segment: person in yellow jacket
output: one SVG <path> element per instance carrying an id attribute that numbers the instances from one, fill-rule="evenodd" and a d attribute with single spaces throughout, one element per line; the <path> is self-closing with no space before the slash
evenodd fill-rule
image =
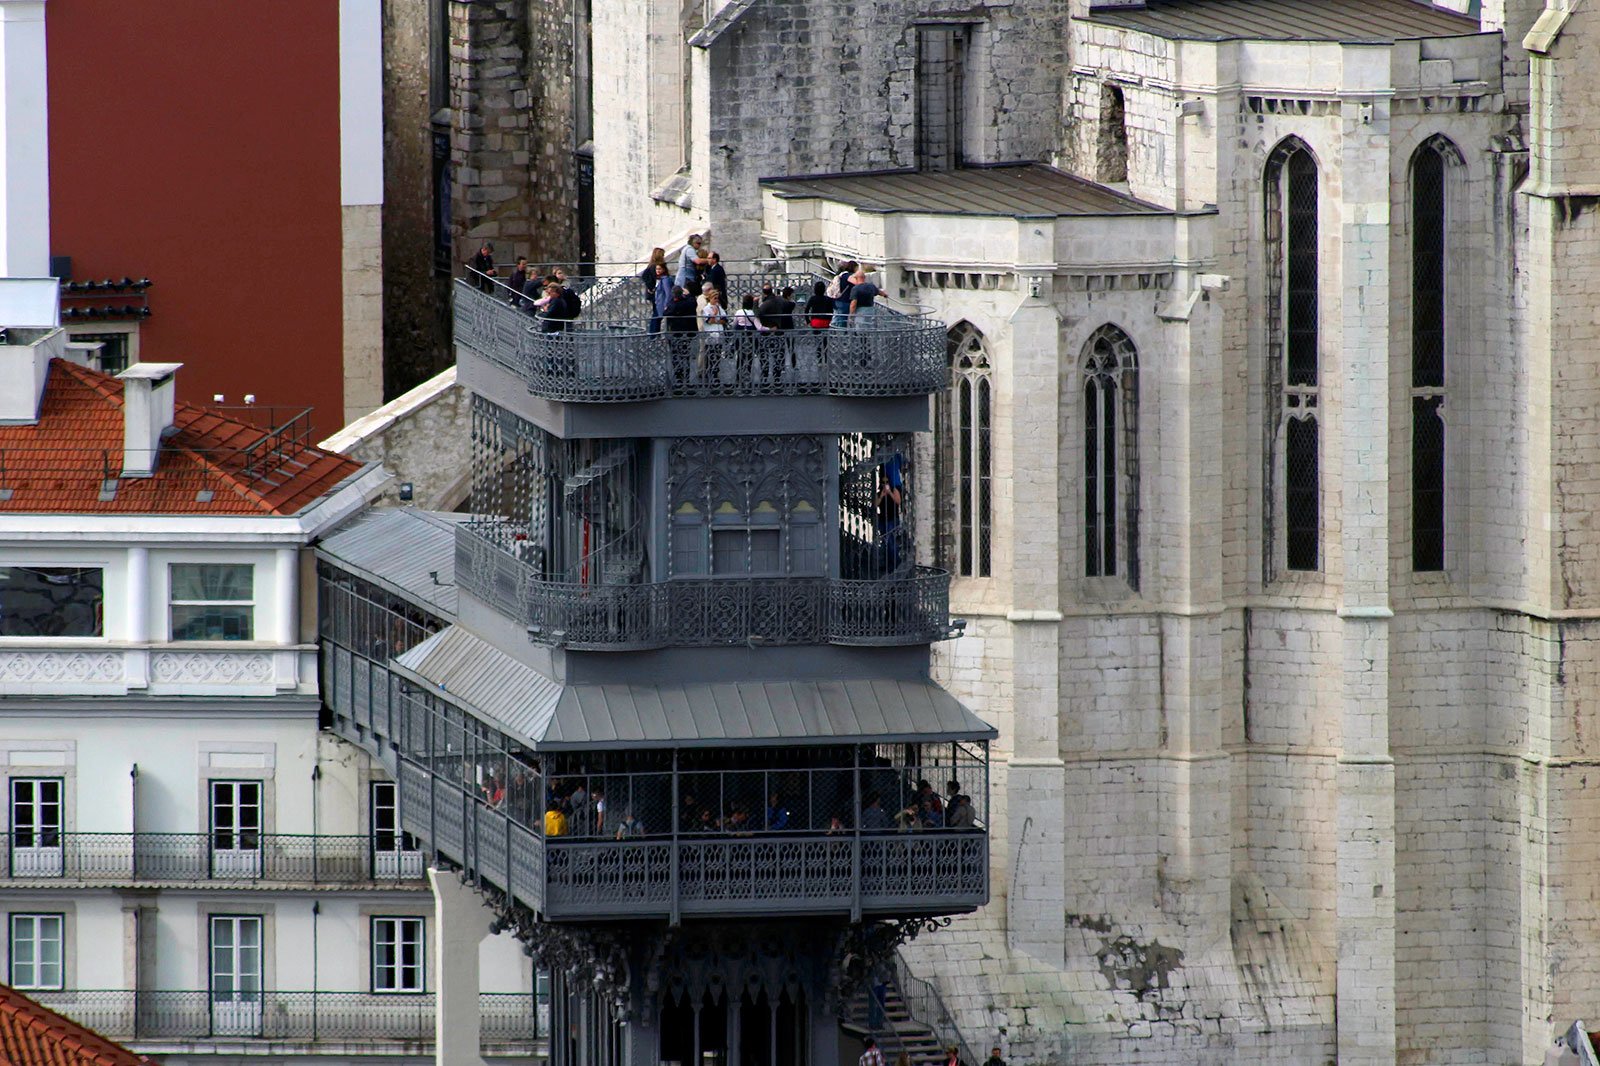
<path id="1" fill-rule="evenodd" d="M 544 817 L 544 832 L 546 837 L 553 837 L 565 835 L 567 831 L 567 820 L 565 815 L 555 803 L 550 803 Z"/>

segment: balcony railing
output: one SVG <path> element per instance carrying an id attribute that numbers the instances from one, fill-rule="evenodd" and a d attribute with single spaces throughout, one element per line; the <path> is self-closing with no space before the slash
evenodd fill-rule
<path id="1" fill-rule="evenodd" d="M 420 851 L 381 846 L 369 836 L 292 835 L 243 832 L 194 833 L 87 833 L 42 831 L 29 833 L 0 834 L 0 877 L 12 880 L 57 880 L 111 883 L 158 882 L 256 882 L 334 884 L 415 881 L 425 876 Z"/>
<path id="2" fill-rule="evenodd" d="M 928 395 L 949 386 L 946 330 L 941 322 L 881 310 L 868 329 L 727 330 L 703 333 L 670 319 L 655 333 L 641 298 L 637 310 L 619 307 L 614 299 L 553 331 L 511 302 L 509 290 L 493 287 L 487 293 L 468 280 L 457 280 L 454 304 L 454 340 L 523 380 L 535 395 L 573 402 L 626 402 L 690 396 L 789 396 L 888 397 Z"/>
<path id="3" fill-rule="evenodd" d="M 456 528 L 456 573 L 458 585 L 526 626 L 535 640 L 580 649 L 631 650 L 665 647 L 822 644 L 892 646 L 930 643 L 951 636 L 948 600 L 949 572 L 927 567 L 908 568 L 904 573 L 868 580 L 800 576 L 740 579 L 687 579 L 624 585 L 583 585 L 542 580 L 534 568 L 502 550 L 490 539 L 464 526 Z"/>
<path id="4" fill-rule="evenodd" d="M 259 1039 L 297 1042 L 404 1043 L 433 1043 L 436 996 L 431 993 L 391 993 L 272 991 L 253 994 L 216 994 L 203 991 L 68 990 L 27 992 L 31 998 L 109 1038 L 126 1041 L 237 1039 Z M 533 995 L 480 993 L 481 1041 L 484 1046 L 530 1044 L 543 1034 Z"/>
<path id="5" fill-rule="evenodd" d="M 399 779 L 406 824 L 452 860 L 510 892 L 552 920 L 701 917 L 771 913 L 851 914 L 946 913 L 974 910 L 988 900 L 987 761 L 982 749 L 957 744 L 921 765 L 867 765 L 556 775 L 548 789 L 541 773 L 490 755 L 467 761 L 458 753 L 427 756 L 415 751 L 415 738 L 401 737 Z M 937 803 L 917 786 L 922 780 L 951 797 Z M 426 712 L 416 707 L 403 718 L 421 722 Z"/>

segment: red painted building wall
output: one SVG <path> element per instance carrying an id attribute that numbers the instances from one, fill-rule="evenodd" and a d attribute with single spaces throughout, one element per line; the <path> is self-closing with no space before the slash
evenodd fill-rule
<path id="1" fill-rule="evenodd" d="M 149 277 L 151 315 L 140 326 L 140 359 L 185 364 L 177 379 L 180 399 L 207 403 L 219 392 L 233 405 L 252 392 L 260 405 L 315 406 L 315 425 L 323 436 L 342 425 L 342 333 L 338 3 L 333 0 L 274 0 L 264 4 L 227 0 L 48 0 L 47 7 L 51 253 L 71 256 L 74 278 Z"/>

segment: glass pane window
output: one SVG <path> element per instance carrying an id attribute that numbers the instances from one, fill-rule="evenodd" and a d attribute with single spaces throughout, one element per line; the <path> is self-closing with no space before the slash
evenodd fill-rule
<path id="1" fill-rule="evenodd" d="M 0 637 L 103 637 L 103 570 L 99 568 L 73 567 L 41 567 L 12 565 L 0 567 Z"/>
<path id="2" fill-rule="evenodd" d="M 60 846 L 60 834 L 62 827 L 62 780 L 58 778 L 11 778 L 11 821 L 13 846 L 19 848 L 55 848 Z"/>
<path id="3" fill-rule="evenodd" d="M 214 915 L 211 919 L 211 984 L 213 999 L 217 1001 L 251 1000 L 260 996 L 262 983 L 262 958 L 261 917 L 252 915 Z"/>
<path id="4" fill-rule="evenodd" d="M 424 923 L 421 917 L 377 917 L 372 919 L 372 989 L 374 993 L 392 993 L 421 992 L 425 990 L 424 937 Z"/>
<path id="5" fill-rule="evenodd" d="M 63 945 L 64 916 L 57 914 L 12 914 L 10 926 L 10 983 L 15 988 L 29 990 L 55 990 L 64 988 Z"/>
<path id="6" fill-rule="evenodd" d="M 170 569 L 171 640 L 178 641 L 219 640 L 253 640 L 253 566 L 249 564 L 173 564 Z"/>

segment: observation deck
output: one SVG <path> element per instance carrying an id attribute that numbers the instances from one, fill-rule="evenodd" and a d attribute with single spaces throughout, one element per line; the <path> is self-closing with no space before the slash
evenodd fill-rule
<path id="1" fill-rule="evenodd" d="M 655 318 L 639 277 L 570 277 L 568 283 L 583 303 L 575 320 L 557 322 L 541 317 L 530 301 L 496 279 L 481 275 L 455 281 L 453 332 L 462 384 L 560 437 L 702 433 L 710 418 L 725 432 L 917 431 L 927 429 L 926 397 L 946 387 L 950 379 L 943 323 L 881 307 L 869 328 L 810 328 L 802 312 L 816 278 L 808 273 L 729 274 L 730 303 L 766 284 L 795 289 L 798 304 L 788 329 L 699 331 L 694 319 Z"/>

